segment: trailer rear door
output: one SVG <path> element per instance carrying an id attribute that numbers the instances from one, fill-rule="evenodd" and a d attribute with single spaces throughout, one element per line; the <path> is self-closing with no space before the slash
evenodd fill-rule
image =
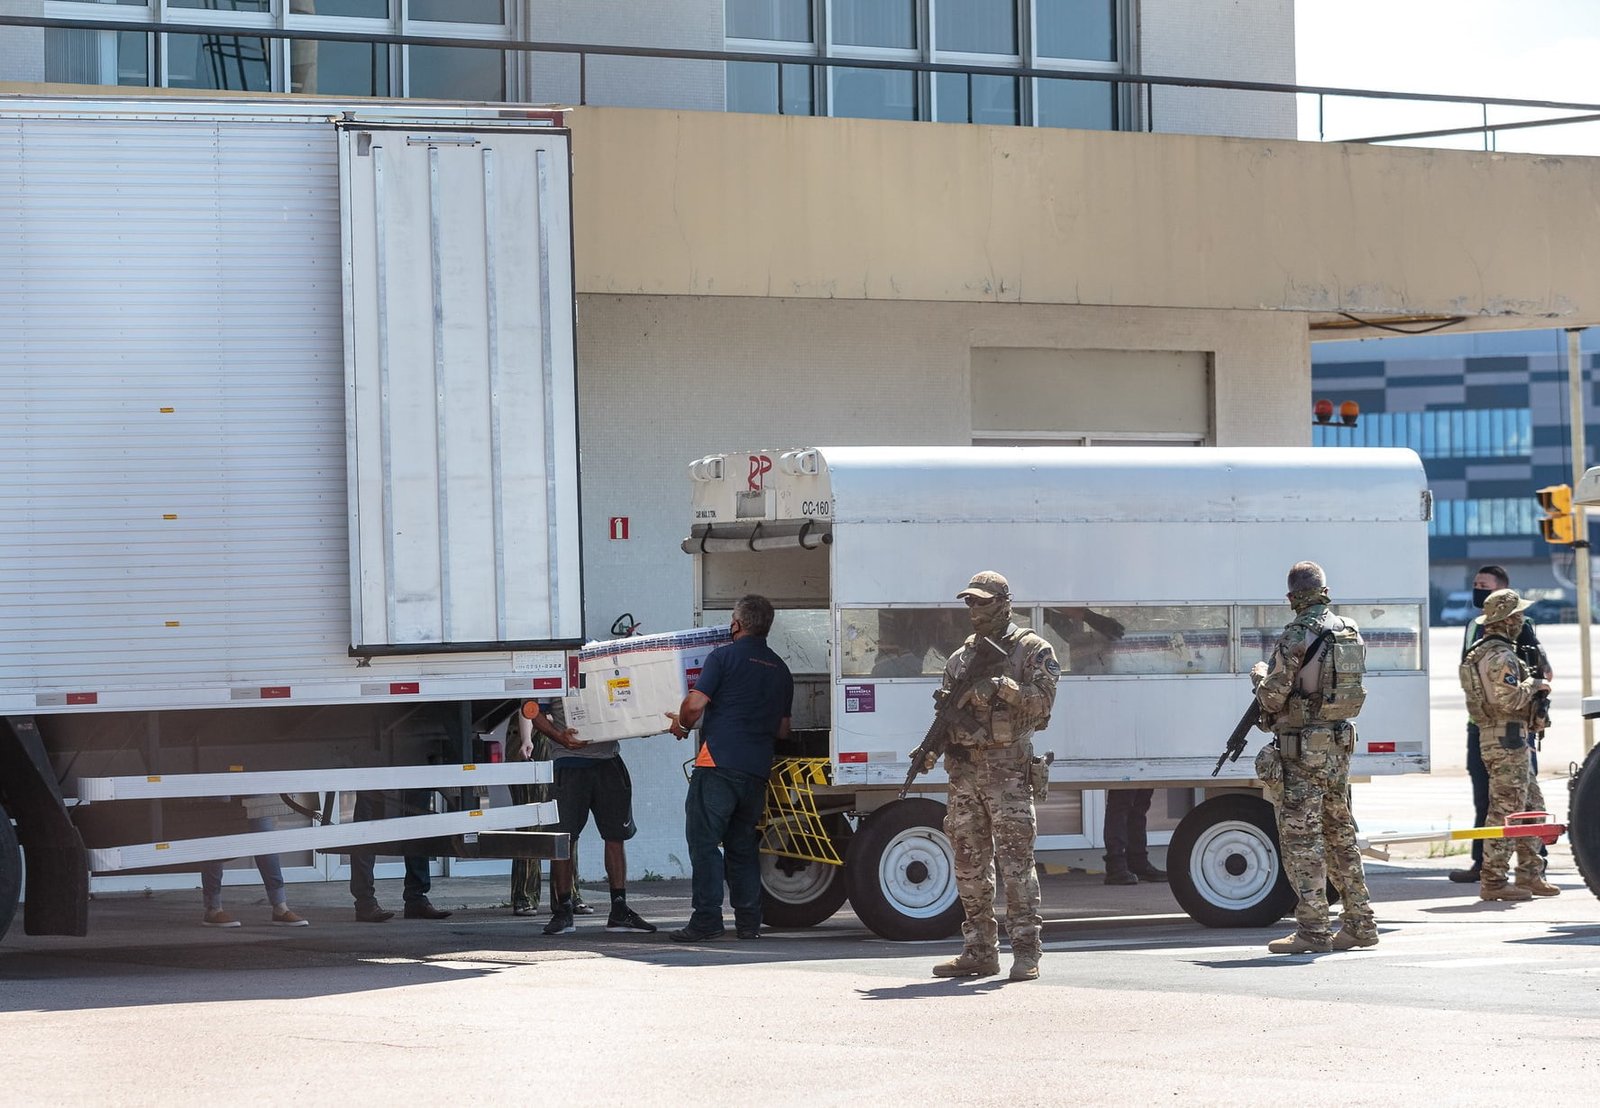
<path id="1" fill-rule="evenodd" d="M 570 646 L 582 642 L 568 134 L 482 127 L 388 127 L 354 122 L 341 126 L 341 206 L 344 270 L 347 445 L 353 651 L 360 654 Z"/>

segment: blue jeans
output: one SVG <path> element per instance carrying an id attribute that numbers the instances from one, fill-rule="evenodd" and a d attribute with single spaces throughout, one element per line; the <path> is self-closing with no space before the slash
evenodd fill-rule
<path id="1" fill-rule="evenodd" d="M 281 910 L 286 904 L 285 882 L 279 857 L 275 854 L 257 855 L 254 859 L 269 902 L 275 910 Z M 204 909 L 209 912 L 222 910 L 223 861 L 204 862 L 201 872 Z M 267 816 L 249 820 L 251 832 L 263 832 L 276 830 L 276 817 Z"/>
<path id="2" fill-rule="evenodd" d="M 724 880 L 738 929 L 759 929 L 761 922 L 761 885 L 757 827 L 764 808 L 767 781 L 743 773 L 712 767 L 696 767 L 693 771 L 686 800 L 686 835 L 692 870 L 692 913 L 689 926 L 710 931 L 721 928 Z"/>

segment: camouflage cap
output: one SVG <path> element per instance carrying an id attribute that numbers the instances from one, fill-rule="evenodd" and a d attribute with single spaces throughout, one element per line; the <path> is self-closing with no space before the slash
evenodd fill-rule
<path id="1" fill-rule="evenodd" d="M 1515 591 L 1509 588 L 1495 591 L 1486 598 L 1483 607 L 1483 618 L 1485 623 L 1493 623 L 1507 619 L 1513 615 L 1526 609 L 1532 604 L 1531 600 L 1521 599 Z"/>
<path id="2" fill-rule="evenodd" d="M 997 572 L 991 571 L 981 571 L 973 576 L 966 587 L 957 594 L 958 599 L 964 598 L 970 595 L 986 599 L 1000 598 L 1010 599 L 1009 585 L 1006 578 Z"/>

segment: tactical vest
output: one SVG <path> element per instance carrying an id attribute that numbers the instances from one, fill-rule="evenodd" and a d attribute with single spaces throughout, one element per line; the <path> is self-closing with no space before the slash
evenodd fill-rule
<path id="1" fill-rule="evenodd" d="M 1040 719 L 1030 719 L 1025 708 L 1010 706 L 997 698 L 986 708 L 973 706 L 973 715 L 986 726 L 978 732 L 958 730 L 952 741 L 953 745 L 971 747 L 1009 746 L 1013 742 L 1027 738 L 1049 723 L 1049 713 Z M 1001 665 L 997 675 L 1010 677 L 1025 689 L 1031 684 L 1032 674 L 1025 663 L 1042 646 L 1049 644 L 1029 628 L 1016 627 L 1014 635 L 1001 634 L 993 637 L 1008 649 L 1008 657 Z M 971 638 L 965 645 L 970 648 Z"/>
<path id="2" fill-rule="evenodd" d="M 1500 713 L 1484 687 L 1479 662 L 1496 642 L 1510 649 L 1519 666 L 1519 677 L 1526 677 L 1527 667 L 1510 642 L 1497 636 L 1486 636 L 1476 641 L 1464 655 L 1458 670 L 1458 675 L 1466 700 L 1469 719 L 1481 726 L 1493 726 L 1508 722 L 1530 722 L 1534 710 L 1532 706 L 1518 718 Z"/>

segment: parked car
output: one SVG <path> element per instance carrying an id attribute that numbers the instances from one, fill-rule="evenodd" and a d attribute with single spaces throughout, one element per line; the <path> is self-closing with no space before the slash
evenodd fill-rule
<path id="1" fill-rule="evenodd" d="M 1438 612 L 1438 620 L 1441 625 L 1452 626 L 1463 626 L 1479 613 L 1472 603 L 1472 592 L 1467 590 L 1451 592 Z"/>
<path id="2" fill-rule="evenodd" d="M 1536 624 L 1549 624 L 1574 622 L 1576 618 L 1576 606 L 1563 599 L 1547 598 L 1535 601 L 1525 612 L 1526 617 Z"/>

